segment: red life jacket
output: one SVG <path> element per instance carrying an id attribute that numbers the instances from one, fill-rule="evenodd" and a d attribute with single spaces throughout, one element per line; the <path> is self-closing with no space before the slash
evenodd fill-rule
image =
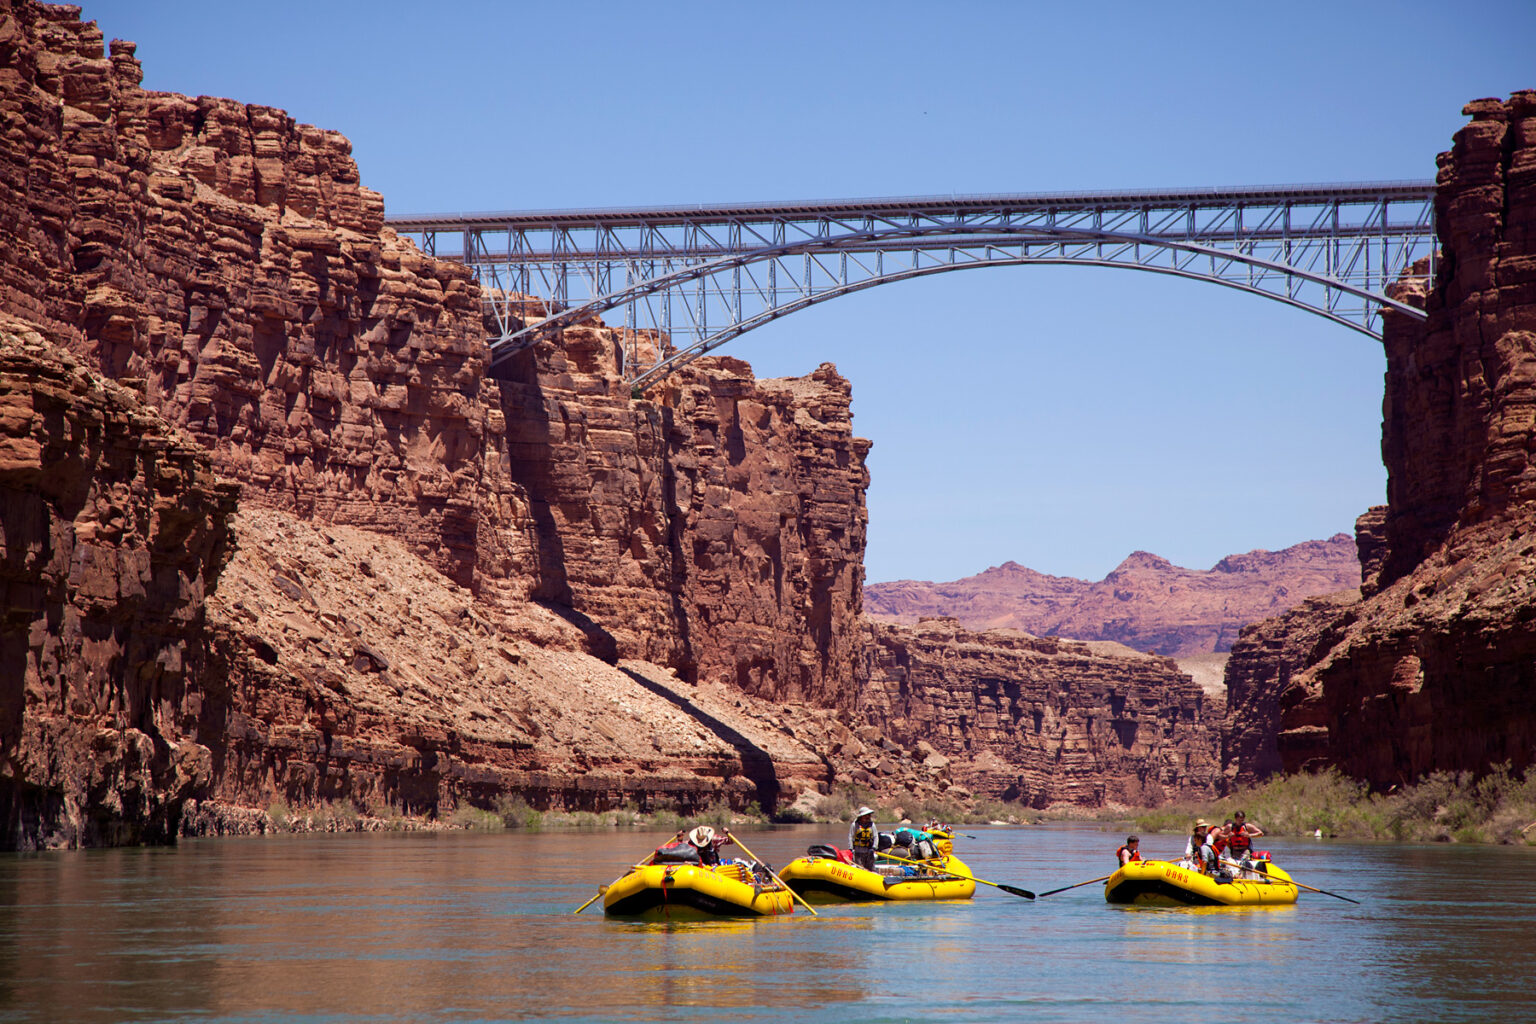
<path id="1" fill-rule="evenodd" d="M 1129 851 L 1130 855 L 1127 859 L 1122 856 L 1130 849 L 1125 844 L 1117 849 L 1116 854 L 1117 864 L 1122 865 L 1129 861 L 1138 861 L 1142 860 L 1139 850 Z"/>
<path id="2" fill-rule="evenodd" d="M 1226 839 L 1227 847 L 1232 851 L 1240 853 L 1251 849 L 1251 838 L 1244 827 L 1240 829 L 1235 829 L 1231 836 Z"/>

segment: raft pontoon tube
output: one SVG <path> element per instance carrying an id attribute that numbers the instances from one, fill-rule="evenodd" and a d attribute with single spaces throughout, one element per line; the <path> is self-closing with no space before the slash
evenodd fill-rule
<path id="1" fill-rule="evenodd" d="M 1284 870 L 1267 861 L 1255 861 L 1252 868 L 1235 872 L 1238 877 L 1227 883 L 1171 861 L 1131 861 L 1111 875 L 1105 883 L 1105 898 L 1108 903 L 1156 906 L 1258 906 L 1293 904 L 1297 902 L 1298 888 Z"/>
<path id="2" fill-rule="evenodd" d="M 771 880 L 761 881 L 747 864 L 737 862 L 713 866 L 670 863 L 637 866 L 608 886 L 602 898 L 606 915 L 659 920 L 705 920 L 722 917 L 751 918 L 793 913 L 794 903 L 791 892 Z"/>
<path id="3" fill-rule="evenodd" d="M 777 873 L 783 881 L 808 902 L 843 902 L 966 899 L 974 895 L 976 884 L 969 876 L 970 869 L 952 854 L 926 861 L 922 870 L 890 863 L 891 874 L 868 871 L 834 858 L 811 856 L 796 858 Z M 958 873 L 947 873 L 946 868 Z"/>

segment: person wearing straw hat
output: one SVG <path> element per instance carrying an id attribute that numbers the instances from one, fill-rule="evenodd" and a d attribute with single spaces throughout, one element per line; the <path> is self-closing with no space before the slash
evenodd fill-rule
<path id="1" fill-rule="evenodd" d="M 866 805 L 861 805 L 857 810 L 849 832 L 849 845 L 852 851 L 854 865 L 868 871 L 875 871 L 875 851 L 877 836 L 873 820 L 873 809 Z"/>
<path id="2" fill-rule="evenodd" d="M 690 831 L 687 837 L 688 841 L 698 852 L 701 864 L 707 866 L 718 865 L 720 861 L 718 848 L 731 842 L 730 836 L 718 837 L 713 829 L 708 826 L 701 825 Z"/>

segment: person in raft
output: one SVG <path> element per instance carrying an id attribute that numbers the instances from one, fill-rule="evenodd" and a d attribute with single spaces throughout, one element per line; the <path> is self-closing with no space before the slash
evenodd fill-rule
<path id="1" fill-rule="evenodd" d="M 1202 818 L 1196 820 L 1184 854 L 1185 859 L 1193 869 L 1205 874 L 1213 874 L 1216 856 L 1211 837 L 1212 826 Z"/>
<path id="2" fill-rule="evenodd" d="M 1228 846 L 1228 840 L 1234 828 L 1232 819 L 1228 819 L 1220 826 L 1214 827 L 1210 834 L 1210 840 L 1218 862 L 1225 858 Z"/>
<path id="3" fill-rule="evenodd" d="M 1139 851 L 1139 836 L 1131 835 L 1126 838 L 1126 843 L 1117 849 L 1116 853 L 1118 864 L 1121 868 L 1132 861 L 1141 861 L 1142 857 Z"/>
<path id="4" fill-rule="evenodd" d="M 729 836 L 717 836 L 713 829 L 707 826 L 698 826 L 688 833 L 688 841 L 698 852 L 701 864 L 708 866 L 718 865 L 720 861 L 718 849 L 732 842 Z"/>
<path id="5" fill-rule="evenodd" d="M 1227 834 L 1226 843 L 1227 856 L 1232 860 L 1238 862 L 1240 866 L 1247 867 L 1252 859 L 1252 840 L 1265 834 L 1261 827 L 1246 821 L 1245 811 L 1238 810 L 1233 813 L 1232 825 Z"/>
<path id="6" fill-rule="evenodd" d="M 876 831 L 873 820 L 873 810 L 866 805 L 861 805 L 857 810 L 849 831 L 849 845 L 852 850 L 854 865 L 868 871 L 875 871 Z"/>

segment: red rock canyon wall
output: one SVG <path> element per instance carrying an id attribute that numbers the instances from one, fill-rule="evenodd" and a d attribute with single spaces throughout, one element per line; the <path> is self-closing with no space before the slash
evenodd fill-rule
<path id="1" fill-rule="evenodd" d="M 1334 615 L 1299 623 L 1301 634 L 1264 641 L 1274 624 L 1255 628 L 1250 652 L 1235 649 L 1228 673 L 1268 680 L 1280 710 L 1276 742 L 1279 759 L 1288 770 L 1332 764 L 1379 787 L 1408 782 L 1436 769 L 1480 771 L 1506 760 L 1518 770 L 1536 761 L 1536 661 L 1536 597 L 1528 584 L 1536 575 L 1536 430 L 1531 411 L 1536 408 L 1536 92 L 1524 91 L 1506 101 L 1477 100 L 1464 109 L 1471 119 L 1439 161 L 1436 204 L 1442 254 L 1432 288 L 1424 296 L 1427 322 L 1388 313 L 1385 324 L 1387 366 L 1382 447 L 1389 474 L 1387 508 L 1362 517 L 1359 529 L 1366 598 Z M 1291 652 L 1266 665 L 1264 648 Z"/>
<path id="2" fill-rule="evenodd" d="M 1168 658 L 1141 655 L 1124 647 L 1111 654 L 1094 645 L 999 630 L 979 634 L 962 629 L 955 619 L 926 619 L 914 628 L 869 622 L 868 677 L 859 716 L 900 747 L 926 746 L 933 765 L 947 770 L 966 791 L 1043 808 L 1056 804 L 1154 806 L 1176 798 L 1211 797 L 1220 783 L 1218 739 L 1222 711 Z M 877 746 L 866 758 L 861 780 L 873 785 L 893 768 Z"/>
<path id="3" fill-rule="evenodd" d="M 758 382 L 739 360 L 710 359 L 637 402 L 618 375 L 613 332 L 589 324 L 521 355 L 504 380 L 486 379 L 479 289 L 465 268 L 425 256 L 381 226 L 382 199 L 362 186 L 346 140 L 268 107 L 142 91 L 133 43 L 111 43 L 74 8 L 0 0 L 0 296 L 15 338 L 6 417 L 6 659 L 27 669 L 0 679 L 12 844 L 165 835 L 181 813 L 200 830 L 241 826 L 227 809 L 346 800 L 358 808 L 432 813 L 517 792 L 544 807 L 773 802 L 844 781 L 862 759 L 837 749 L 864 711 L 913 744 L 892 782 L 919 796 L 950 784 L 941 770 L 921 770 L 921 731 L 937 728 L 936 749 L 1049 752 L 1051 739 L 970 741 L 928 672 L 933 711 L 903 695 L 900 711 L 860 627 L 868 443 L 851 435 L 850 386 L 828 365 L 801 379 Z M 1139 729 L 1113 770 L 1167 788 L 1169 723 L 1157 741 Z M 32 381 L 69 380 L 53 413 L 24 402 Z M 1069 702 L 1080 717 L 1121 696 L 1099 684 Z M 1106 798 L 1081 778 L 1041 799 Z M 1031 664 L 1031 694 L 1046 701 L 1051 674 Z M 883 631 L 883 651 L 929 643 Z M 965 775 L 978 791 L 1018 772 Z M 74 424 L 113 422 L 110 444 Z M 1189 742 L 1214 752 L 1214 733 L 1184 730 Z"/>

